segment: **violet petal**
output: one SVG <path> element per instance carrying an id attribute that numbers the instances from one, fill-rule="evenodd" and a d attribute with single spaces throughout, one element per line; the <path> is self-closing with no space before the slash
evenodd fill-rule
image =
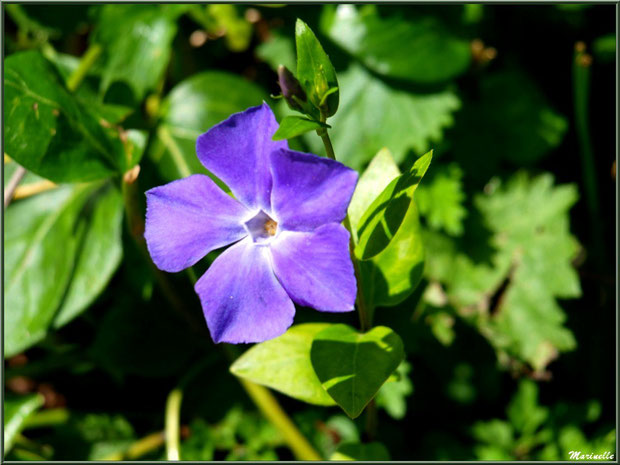
<path id="1" fill-rule="evenodd" d="M 310 231 L 324 224 L 334 222 L 338 223 L 343 220 L 357 181 L 357 173 L 339 162 L 309 154 L 284 149 L 271 153 L 271 166 L 273 178 L 273 184 L 271 196 L 272 210 L 277 219 L 279 226 L 286 230 Z"/>
<path id="2" fill-rule="evenodd" d="M 208 176 L 197 174 L 146 191 L 147 206 L 145 230 L 144 234 L 149 252 L 158 269 L 171 272 L 180 271 L 194 264 L 211 251 L 237 241 L 247 235 L 243 222 L 250 212 L 237 201 L 222 191 Z"/>
<path id="3" fill-rule="evenodd" d="M 244 205 L 253 209 L 259 208 L 266 211 L 270 211 L 270 195 L 272 183 L 270 171 L 270 153 L 274 150 L 287 148 L 287 141 L 272 141 L 271 137 L 279 127 L 269 106 L 264 103 L 260 106 L 252 107 L 243 112 L 237 113 L 212 128 L 197 139 L 196 149 L 198 157 L 202 164 L 224 182 Z"/>
<path id="4" fill-rule="evenodd" d="M 331 223 L 322 226 L 312 232 L 283 231 L 275 238 L 270 247 L 273 259 L 273 265 L 276 275 L 286 291 L 296 303 L 322 311 L 341 312 L 353 310 L 357 291 L 355 275 L 349 252 L 349 233 L 341 224 Z"/>
<path id="5" fill-rule="evenodd" d="M 207 323 L 214 342 L 242 343 L 261 342 L 282 335 L 292 323 L 295 312 L 294 304 L 276 278 L 271 267 L 268 247 L 255 245 L 249 237 L 227 249 L 216 259 L 207 271 L 196 283 L 195 289 L 200 298 Z"/>

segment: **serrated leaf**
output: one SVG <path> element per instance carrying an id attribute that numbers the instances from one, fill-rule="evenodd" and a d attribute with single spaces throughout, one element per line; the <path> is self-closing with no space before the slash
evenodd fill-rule
<path id="1" fill-rule="evenodd" d="M 330 128 L 331 126 L 321 122 L 300 116 L 288 116 L 283 118 L 278 129 L 274 134 L 272 138 L 273 141 L 289 139 L 296 137 L 311 131 L 323 128 Z"/>
<path id="2" fill-rule="evenodd" d="M 577 198 L 576 188 L 571 185 L 553 186 L 553 176 L 546 174 L 533 178 L 519 172 L 504 185 L 495 181 L 488 185 L 485 194 L 476 196 L 473 202 L 477 208 L 460 246 L 468 252 L 459 252 L 454 241 L 438 234 L 425 233 L 425 244 L 429 251 L 429 276 L 445 284 L 450 303 L 464 316 L 471 315 L 476 317 L 471 319 L 495 348 L 501 360 L 512 359 L 521 364 L 526 363 L 537 371 L 541 371 L 561 352 L 573 349 L 576 343 L 571 331 L 563 325 L 566 317 L 556 298 L 577 298 L 581 293 L 579 279 L 572 262 L 580 246 L 570 233 L 568 211 Z"/>
<path id="3" fill-rule="evenodd" d="M 38 409 L 43 405 L 44 399 L 42 395 L 37 393 L 18 397 L 10 397 L 4 400 L 4 453 L 10 450 L 13 444 L 15 438 L 19 433 L 23 427 L 27 419 Z"/>
<path id="4" fill-rule="evenodd" d="M 88 306 L 106 285 L 120 262 L 121 244 L 122 201 L 119 194 L 109 186 L 101 189 L 101 185 L 82 184 L 75 186 L 62 186 L 48 192 L 15 202 L 9 206 L 5 214 L 5 265 L 7 271 L 4 275 L 5 303 L 4 325 L 5 329 L 5 358 L 14 355 L 26 349 L 43 338 L 52 324 L 58 328 L 68 322 Z"/>
<path id="5" fill-rule="evenodd" d="M 421 153 L 428 151 L 432 142 L 438 142 L 442 140 L 444 128 L 453 125 L 453 114 L 460 106 L 460 100 L 452 89 L 448 88 L 431 92 L 422 92 L 418 89 L 390 85 L 357 64 L 354 64 L 339 76 L 341 99 L 339 111 L 329 120 L 329 124 L 338 129 L 330 134 L 338 160 L 355 169 L 360 170 L 384 147 L 390 150 L 399 165 L 405 160 L 408 152 Z M 314 154 L 325 155 L 325 150 L 320 139 L 313 134 L 308 134 L 304 139 Z"/>
<path id="6" fill-rule="evenodd" d="M 123 146 L 116 132 L 103 128 L 98 121 L 69 94 L 53 66 L 39 52 L 29 51 L 10 55 L 5 62 L 4 104 L 5 118 L 5 150 L 8 155 L 29 170 L 55 182 L 65 182 L 88 181 L 109 177 L 118 172 L 124 172 L 125 167 Z"/>
<path id="7" fill-rule="evenodd" d="M 335 405 L 334 401 L 323 388 L 313 369 L 310 357 L 310 351 L 313 339 L 316 334 L 330 326 L 325 323 L 308 323 L 293 326 L 283 335 L 271 340 L 255 345 L 234 362 L 230 369 L 233 374 L 251 381 L 271 388 L 302 401 L 317 405 Z"/>
<path id="8" fill-rule="evenodd" d="M 352 419 L 359 415 L 404 358 L 403 344 L 399 336 L 389 328 L 381 326 L 374 327 L 366 333 L 359 333 L 349 326 L 336 323 L 314 335 L 310 355 L 313 368 L 324 389 Z"/>
<path id="9" fill-rule="evenodd" d="M 457 37 L 435 18 L 429 17 L 406 19 L 396 16 L 380 16 L 375 5 L 358 6 L 347 4 L 326 7 L 321 21 L 321 30 L 342 48 L 357 58 L 370 69 L 382 75 L 424 84 L 440 82 L 455 78 L 467 70 L 471 61 L 470 45 L 468 40 Z"/>
<path id="10" fill-rule="evenodd" d="M 331 116 L 336 113 L 339 103 L 339 91 L 331 92 L 324 101 L 324 97 L 331 89 L 339 88 L 338 81 L 335 70 L 329 58 L 313 32 L 303 20 L 297 19 L 295 31 L 297 58 L 297 78 L 311 101 L 317 108 L 323 108 L 326 116 Z"/>
<path id="11" fill-rule="evenodd" d="M 360 220 L 357 233 L 358 239 L 355 249 L 355 255 L 362 260 L 366 260 L 378 254 L 388 246 L 400 227 L 407 213 L 415 191 L 430 164 L 432 157 L 432 151 L 419 158 L 413 165 L 410 170 L 391 181 L 366 211 Z"/>
<path id="12" fill-rule="evenodd" d="M 450 165 L 437 168 L 434 172 L 416 192 L 416 201 L 421 215 L 425 217 L 430 227 L 435 230 L 444 229 L 449 235 L 460 236 L 463 232 L 463 221 L 468 212 L 463 205 L 465 195 L 462 189 L 462 181 L 463 172 L 455 163 Z"/>
<path id="13" fill-rule="evenodd" d="M 159 172 L 165 180 L 172 180 L 198 173 L 209 174 L 196 157 L 195 146 L 197 137 L 232 114 L 242 111 L 251 106 L 259 105 L 265 97 L 263 91 L 254 84 L 230 73 L 210 71 L 196 74 L 175 86 L 162 103 L 160 124 L 157 131 L 158 137 L 150 152 L 151 159 L 158 164 Z"/>

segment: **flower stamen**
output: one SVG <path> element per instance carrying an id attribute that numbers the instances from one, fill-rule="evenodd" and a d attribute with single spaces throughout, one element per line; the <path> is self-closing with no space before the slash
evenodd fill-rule
<path id="1" fill-rule="evenodd" d="M 272 219 L 268 219 L 265 223 L 264 226 L 265 231 L 271 236 L 275 236 L 275 235 L 277 231 L 277 222 Z"/>

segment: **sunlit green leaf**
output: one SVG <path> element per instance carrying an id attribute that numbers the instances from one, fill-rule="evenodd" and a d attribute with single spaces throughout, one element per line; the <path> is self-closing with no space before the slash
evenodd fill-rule
<path id="1" fill-rule="evenodd" d="M 411 202 L 399 228 L 387 247 L 369 260 L 362 262 L 360 266 L 362 276 L 361 280 L 367 304 L 372 307 L 395 305 L 405 299 L 416 287 L 422 276 L 424 261 L 424 249 L 422 239 L 420 235 L 418 213 L 414 202 Z M 382 149 L 374 158 L 359 179 L 348 210 L 356 242 L 359 225 L 362 216 L 372 203 L 400 172 L 388 149 Z"/>
<path id="2" fill-rule="evenodd" d="M 299 116 L 288 116 L 283 118 L 278 129 L 271 139 L 276 140 L 283 140 L 293 138 L 314 130 L 325 128 L 329 128 L 330 126 L 324 123 Z"/>
<path id="3" fill-rule="evenodd" d="M 359 333 L 348 325 L 336 324 L 321 331 L 314 336 L 311 349 L 311 357 L 312 365 L 323 387 L 351 418 L 359 416 L 365 407 L 376 394 L 378 390 L 399 365 L 404 356 L 403 344 L 399 336 L 389 328 L 381 326 L 375 327 L 366 333 Z"/>
<path id="4" fill-rule="evenodd" d="M 323 388 L 313 369 L 310 357 L 310 350 L 313 338 L 319 332 L 330 326 L 325 323 L 307 323 L 293 326 L 283 335 L 271 340 L 255 345 L 234 362 L 230 369 L 233 374 L 277 390 L 297 399 L 316 405 L 334 405 L 334 401 Z"/>
<path id="5" fill-rule="evenodd" d="M 332 89 L 339 89 L 338 80 L 333 65 L 312 30 L 302 20 L 297 19 L 295 31 L 297 56 L 297 77 L 311 102 L 318 108 L 322 109 L 326 116 L 331 116 L 337 112 L 339 101 L 339 91 L 328 93 Z"/>
<path id="6" fill-rule="evenodd" d="M 417 159 L 410 170 L 391 181 L 390 183 L 373 202 L 368 208 L 360 220 L 357 232 L 358 240 L 355 250 L 356 257 L 365 260 L 371 258 L 385 249 L 398 231 L 408 211 L 415 191 L 431 162 L 432 151 Z"/>

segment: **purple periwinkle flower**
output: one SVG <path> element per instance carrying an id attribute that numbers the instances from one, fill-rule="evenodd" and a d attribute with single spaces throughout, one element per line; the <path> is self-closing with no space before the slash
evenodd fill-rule
<path id="1" fill-rule="evenodd" d="M 177 272 L 193 265 L 213 250 L 233 244 L 218 257 L 195 285 L 212 338 L 215 342 L 244 343 L 264 341 L 282 335 L 292 323 L 295 311 L 294 303 L 328 312 L 353 311 L 356 292 L 356 283 L 349 251 L 349 233 L 341 224 L 357 182 L 356 172 L 333 160 L 290 150 L 286 142 L 271 139 L 278 126 L 272 111 L 264 104 L 231 116 L 199 137 L 195 148 L 202 164 L 230 188 L 235 197 L 226 194 L 206 175 L 197 174 L 146 191 L 147 207 L 145 236 L 150 254 L 157 267 L 167 272 Z"/>

